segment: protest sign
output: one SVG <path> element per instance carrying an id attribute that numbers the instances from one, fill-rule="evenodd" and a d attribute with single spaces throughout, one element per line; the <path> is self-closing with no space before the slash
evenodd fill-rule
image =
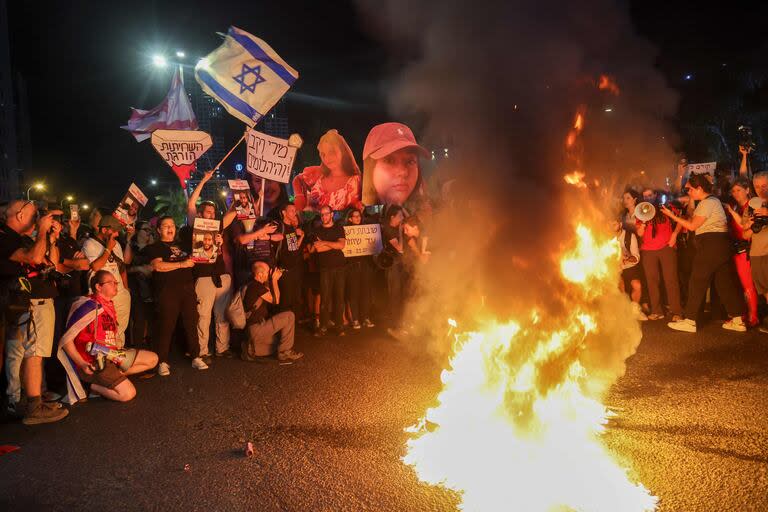
<path id="1" fill-rule="evenodd" d="M 698 163 L 688 164 L 686 167 L 686 173 L 689 177 L 692 174 L 700 174 L 707 173 L 713 176 L 715 172 L 717 163 L 715 162 L 709 162 L 707 163 Z"/>
<path id="2" fill-rule="evenodd" d="M 148 200 L 141 190 L 132 182 L 128 191 L 120 202 L 113 215 L 123 225 L 129 225 L 134 224 L 137 218 L 140 208 L 146 205 Z"/>
<path id="3" fill-rule="evenodd" d="M 345 257 L 353 257 L 378 254 L 382 250 L 381 231 L 381 226 L 378 224 L 365 224 L 361 225 L 344 226 L 346 243 L 343 252 Z"/>
<path id="4" fill-rule="evenodd" d="M 70 219 L 73 221 L 78 221 L 80 220 L 79 213 L 79 205 L 75 204 L 71 204 L 69 205 L 70 213 Z"/>
<path id="5" fill-rule="evenodd" d="M 232 192 L 232 198 L 237 214 L 237 219 L 256 219 L 256 211 L 249 184 L 246 180 L 228 180 L 229 187 Z"/>
<path id="6" fill-rule="evenodd" d="M 192 260 L 197 263 L 214 263 L 217 258 L 219 249 L 215 242 L 216 236 L 219 232 L 220 224 L 220 220 L 210 219 L 206 219 L 198 217 L 194 219 L 192 245 Z"/>
<path id="7" fill-rule="evenodd" d="M 151 140 L 154 148 L 173 170 L 184 188 L 185 180 L 189 179 L 190 173 L 194 170 L 196 161 L 212 146 L 212 140 L 210 134 L 200 131 L 178 130 L 155 130 L 152 134 Z"/>
<path id="8" fill-rule="evenodd" d="M 249 130 L 246 134 L 247 157 L 246 166 L 247 171 L 261 178 L 284 183 L 288 183 L 296 153 L 296 147 L 290 146 L 288 140 L 282 139 L 261 133 L 255 130 Z"/>

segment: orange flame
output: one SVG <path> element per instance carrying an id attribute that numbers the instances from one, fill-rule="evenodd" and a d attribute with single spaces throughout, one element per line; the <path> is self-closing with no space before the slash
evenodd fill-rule
<path id="1" fill-rule="evenodd" d="M 564 181 L 569 184 L 576 186 L 578 188 L 586 188 L 587 184 L 583 180 L 585 176 L 585 173 L 578 171 L 574 171 L 564 176 Z"/>
<path id="2" fill-rule="evenodd" d="M 421 480 L 461 492 L 461 510 L 492 512 L 512 509 L 530 512 L 549 512 L 557 510 L 644 512 L 654 510 L 657 500 L 640 483 L 634 483 L 599 439 L 611 414 L 599 400 L 609 384 L 588 373 L 589 349 L 609 341 L 624 340 L 625 335 L 600 326 L 613 316 L 629 312 L 630 302 L 616 290 L 618 247 L 616 239 L 599 240 L 585 225 L 577 225 L 575 247 L 561 258 L 562 287 L 568 290 L 571 306 L 559 319 L 540 315 L 535 309 L 519 320 L 506 323 L 486 322 L 480 331 L 456 334 L 455 352 L 441 378 L 443 387 L 437 398 L 438 405 L 429 409 L 419 423 L 405 430 L 411 434 L 403 461 L 412 466 Z M 639 328 L 635 324 L 634 338 L 639 341 Z"/>
<path id="3" fill-rule="evenodd" d="M 618 86 L 615 82 L 610 76 L 606 75 L 601 75 L 599 79 L 598 88 L 601 90 L 605 90 L 616 96 L 620 95 L 620 90 Z"/>

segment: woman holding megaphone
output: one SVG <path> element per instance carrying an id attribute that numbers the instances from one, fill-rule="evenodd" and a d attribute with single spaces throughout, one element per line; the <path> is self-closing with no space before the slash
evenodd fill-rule
<path id="1" fill-rule="evenodd" d="M 684 188 L 691 199 L 699 202 L 690 220 L 683 219 L 664 206 L 660 208 L 662 214 L 689 230 L 695 232 L 696 251 L 690 278 L 688 299 L 686 303 L 684 319 L 667 323 L 671 329 L 695 333 L 697 329 L 696 317 L 713 277 L 717 291 L 731 319 L 721 326 L 725 329 L 742 332 L 747 330 L 742 317 L 745 311 L 744 301 L 736 280 L 735 269 L 732 259 L 733 250 L 725 211 L 720 200 L 712 195 L 713 184 L 705 174 L 692 174 Z"/>
<path id="2" fill-rule="evenodd" d="M 682 310 L 678 277 L 677 255 L 675 248 L 677 236 L 682 226 L 673 226 L 672 222 L 661 213 L 660 209 L 655 207 L 651 202 L 642 202 L 637 205 L 635 212 L 637 227 L 637 235 L 641 237 L 640 258 L 646 281 L 651 307 L 651 314 L 647 316 L 649 320 L 659 320 L 665 317 L 662 306 L 660 285 L 662 278 L 665 286 L 666 298 L 669 306 L 673 321 L 682 319 Z"/>

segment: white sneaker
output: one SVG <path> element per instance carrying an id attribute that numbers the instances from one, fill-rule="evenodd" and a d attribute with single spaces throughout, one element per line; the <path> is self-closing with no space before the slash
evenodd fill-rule
<path id="1" fill-rule="evenodd" d="M 743 321 L 742 317 L 735 317 L 730 320 L 722 325 L 723 328 L 729 330 L 740 332 L 746 332 L 747 328 Z"/>
<path id="2" fill-rule="evenodd" d="M 198 357 L 193 359 L 192 364 L 192 368 L 199 370 L 205 370 L 209 368 L 209 367 L 201 357 Z"/>
<path id="3" fill-rule="evenodd" d="M 687 332 L 695 333 L 697 329 L 696 323 L 694 320 L 686 319 L 681 320 L 673 322 L 669 322 L 667 326 L 675 330 Z"/>
<path id="4" fill-rule="evenodd" d="M 157 373 L 161 376 L 169 376 L 170 374 L 170 367 L 168 363 L 162 362 L 160 364 L 159 362 Z"/>

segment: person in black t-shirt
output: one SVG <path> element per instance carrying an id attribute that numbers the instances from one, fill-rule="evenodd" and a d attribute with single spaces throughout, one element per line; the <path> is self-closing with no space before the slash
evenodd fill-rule
<path id="1" fill-rule="evenodd" d="M 402 256 L 404 251 L 402 231 L 402 224 L 404 217 L 403 211 L 401 207 L 394 205 L 389 207 L 384 216 L 382 224 L 382 242 L 384 247 L 382 251 L 388 253 L 393 261 L 385 270 L 385 277 L 387 285 L 389 311 L 391 327 L 388 332 L 398 338 L 406 335 L 401 326 L 403 309 L 405 297 L 404 291 L 406 279 L 406 273 Z"/>
<path id="2" fill-rule="evenodd" d="M 246 327 L 248 334 L 248 339 L 244 342 L 241 355 L 242 359 L 250 361 L 258 357 L 267 357 L 277 352 L 278 361 L 291 362 L 303 357 L 302 353 L 293 352 L 295 325 L 295 315 L 290 311 L 285 311 L 269 316 L 267 304 L 278 305 L 280 302 L 280 289 L 278 283 L 282 273 L 280 269 L 273 269 L 270 281 L 270 268 L 265 262 L 254 262 L 252 266 L 253 280 L 247 287 L 243 302 L 246 313 Z M 280 333 L 280 340 L 276 351 L 274 345 L 273 340 L 275 333 Z"/>
<path id="3" fill-rule="evenodd" d="M 234 247 L 234 268 L 236 285 L 238 289 L 252 280 L 251 268 L 254 261 L 262 261 L 270 265 L 274 264 L 273 244 L 282 241 L 282 235 L 276 232 L 278 228 L 277 222 L 272 222 L 264 218 L 256 220 L 237 220 L 232 223 L 231 230 L 231 237 Z"/>
<path id="4" fill-rule="evenodd" d="M 276 253 L 277 264 L 282 270 L 282 276 L 279 281 L 282 294 L 280 305 L 282 310 L 290 310 L 298 317 L 301 307 L 301 301 L 303 269 L 303 255 L 302 246 L 305 236 L 304 232 L 299 226 L 299 220 L 296 208 L 293 204 L 287 203 L 281 207 L 280 211 L 282 222 L 277 234 L 282 235 L 282 239 L 279 244 Z"/>
<path id="5" fill-rule="evenodd" d="M 346 241 L 343 227 L 339 226 L 334 223 L 332 210 L 327 206 L 323 206 L 320 210 L 320 216 L 322 224 L 313 231 L 313 241 L 311 250 L 317 253 L 317 257 L 320 276 L 321 302 L 321 310 L 320 327 L 315 333 L 316 337 L 326 335 L 331 311 L 333 310 L 335 328 L 337 335 L 343 336 L 344 282 L 345 276 L 344 271 L 346 263 L 343 251 Z"/>
<path id="6" fill-rule="evenodd" d="M 171 373 L 168 358 L 172 336 L 179 316 L 182 316 L 188 351 L 193 358 L 192 367 L 201 370 L 208 369 L 207 365 L 199 356 L 200 347 L 198 342 L 197 327 L 198 323 L 197 300 L 195 292 L 193 268 L 195 264 L 191 259 L 189 253 L 175 240 L 176 228 L 173 218 L 165 215 L 158 222 L 159 241 L 145 248 L 145 254 L 153 268 L 153 290 L 157 324 L 155 330 L 156 352 L 159 358 L 158 374 L 165 377 Z"/>

